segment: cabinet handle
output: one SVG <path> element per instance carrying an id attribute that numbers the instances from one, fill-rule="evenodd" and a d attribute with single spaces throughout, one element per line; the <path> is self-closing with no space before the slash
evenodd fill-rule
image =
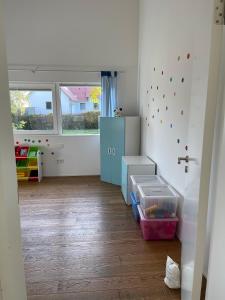
<path id="1" fill-rule="evenodd" d="M 108 152 L 107 150 L 109 156 L 110 154 L 111 156 L 112 151 L 111 147 L 108 147 Z"/>
<path id="2" fill-rule="evenodd" d="M 112 155 L 115 156 L 116 154 L 115 147 L 113 147 L 112 150 Z"/>

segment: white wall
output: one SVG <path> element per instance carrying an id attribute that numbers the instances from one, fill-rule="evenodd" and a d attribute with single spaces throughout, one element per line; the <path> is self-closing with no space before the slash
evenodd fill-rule
<path id="1" fill-rule="evenodd" d="M 6 16 L 6 22 L 7 52 L 9 69 L 27 69 L 23 71 L 9 71 L 9 81 L 42 82 L 66 82 L 85 83 L 100 82 L 100 75 L 99 71 L 108 69 L 121 71 L 118 78 L 118 103 L 123 107 L 125 115 L 135 115 L 137 111 L 137 71 L 138 49 L 138 0 L 68 0 L 64 1 L 56 0 L 5 0 Z M 99 136 L 77 137 L 60 137 L 50 138 L 57 144 L 63 144 L 64 148 L 58 151 L 57 156 L 64 159 L 64 164 L 59 166 L 55 163 L 56 157 L 46 160 L 44 174 L 48 176 L 69 175 L 90 175 L 99 174 Z M 37 66 L 51 71 L 34 73 L 29 70 Z M 76 158 L 73 152 L 76 148 Z M 72 158 L 72 164 L 68 163 Z M 20 138 L 16 135 L 15 140 Z"/>
<path id="2" fill-rule="evenodd" d="M 62 66 L 72 67 L 82 70 L 98 70 L 117 69 L 125 72 L 121 77 L 121 83 L 119 83 L 119 101 L 124 108 L 125 114 L 135 114 L 137 109 L 137 68 L 138 46 L 138 0 L 68 0 L 64 1 L 56 0 L 4 0 L 6 9 L 6 30 L 8 63 L 11 65 L 29 65 Z M 67 75 L 62 72 L 58 77 L 59 81 L 67 81 Z M 10 80 L 17 78 L 20 80 L 20 75 L 10 73 Z M 45 75 L 38 74 L 36 79 L 45 78 Z M 33 78 L 32 74 L 27 74 L 29 75 Z"/>
<path id="3" fill-rule="evenodd" d="M 42 135 L 38 136 L 30 135 L 16 135 L 14 138 L 15 143 L 17 142 L 27 144 L 27 140 L 30 139 L 29 145 L 35 144 L 39 146 L 43 154 L 41 155 L 43 164 L 43 175 L 47 177 L 50 176 L 73 176 L 96 175 L 100 174 L 100 161 L 99 154 L 100 150 L 99 139 L 100 139 L 99 135 L 87 136 L 66 136 Z"/>
<path id="4" fill-rule="evenodd" d="M 14 300 L 12 299 L 22 300 L 26 300 L 26 292 L 25 283 L 20 234 L 19 208 L 18 203 L 18 197 L 16 177 L 15 162 L 13 143 L 13 137 L 10 114 L 10 106 L 8 88 L 7 68 L 6 59 L 5 44 L 2 21 L 3 17 L 2 1 L 0 0 L 0 87 L 1 85 L 0 92 L 1 105 L 0 114 L 0 134 L 1 138 L 0 149 L 0 297 L 4 300 Z"/>
<path id="5" fill-rule="evenodd" d="M 140 39 L 139 60 L 140 64 L 139 68 L 140 84 L 139 89 L 140 111 L 142 118 L 142 153 L 151 157 L 158 164 L 158 172 L 183 195 L 185 178 L 184 164 L 177 165 L 178 156 L 184 156 L 188 154 L 186 147 L 190 147 L 187 143 L 191 82 L 192 67 L 194 58 L 193 55 L 192 27 L 190 23 L 193 7 L 188 1 L 181 1 L 173 0 L 165 3 L 165 1 L 147 1 L 141 1 L 140 18 Z"/>

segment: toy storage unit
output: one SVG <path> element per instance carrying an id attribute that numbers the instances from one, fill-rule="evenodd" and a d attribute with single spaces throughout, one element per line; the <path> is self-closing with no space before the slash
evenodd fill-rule
<path id="1" fill-rule="evenodd" d="M 139 155 L 140 135 L 140 117 L 100 117 L 100 152 L 101 174 L 101 179 L 102 181 L 118 185 L 121 185 L 121 170 L 122 156 L 127 155 Z"/>
<path id="2" fill-rule="evenodd" d="M 172 187 L 164 185 L 158 186 L 148 186 L 138 185 L 138 192 L 140 201 L 140 205 L 144 215 L 147 218 L 172 218 L 176 217 L 177 207 L 179 197 L 177 193 L 172 189 Z"/>
<path id="3" fill-rule="evenodd" d="M 138 204 L 138 209 L 140 217 L 140 225 L 142 232 L 144 240 L 170 240 L 175 238 L 176 231 L 178 220 L 178 218 L 160 219 L 149 219 L 145 217 L 140 206 Z"/>
<path id="4" fill-rule="evenodd" d="M 17 177 L 18 181 L 36 181 L 40 182 L 42 178 L 42 169 L 40 153 L 39 148 L 35 146 L 16 146 L 15 149 L 16 163 Z"/>
<path id="5" fill-rule="evenodd" d="M 131 205 L 130 197 L 130 193 L 132 189 L 130 178 L 131 175 L 154 175 L 155 173 L 156 168 L 155 164 L 152 160 L 145 156 L 124 156 L 122 159 L 122 188 L 121 186 L 123 196 L 125 201 L 127 205 Z"/>

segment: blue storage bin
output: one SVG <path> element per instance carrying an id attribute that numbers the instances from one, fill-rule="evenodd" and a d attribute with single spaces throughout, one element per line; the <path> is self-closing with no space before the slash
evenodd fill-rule
<path id="1" fill-rule="evenodd" d="M 132 207 L 132 211 L 134 218 L 137 222 L 140 222 L 140 216 L 138 208 L 138 206 L 140 203 L 137 199 L 135 193 L 131 192 L 130 195 Z"/>

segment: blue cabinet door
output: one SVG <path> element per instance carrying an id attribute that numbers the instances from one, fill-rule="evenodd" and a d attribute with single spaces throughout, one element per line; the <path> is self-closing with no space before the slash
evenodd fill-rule
<path id="1" fill-rule="evenodd" d="M 125 137 L 124 139 L 125 131 L 125 122 L 124 118 L 116 118 L 100 117 L 100 144 L 101 166 L 101 178 L 103 181 L 112 183 L 117 185 L 121 185 L 121 161 L 125 151 Z"/>
<path id="2" fill-rule="evenodd" d="M 109 118 L 102 118 L 104 117 L 100 118 L 100 161 L 101 167 L 100 165 L 101 175 L 101 180 L 107 182 L 111 183 L 111 154 L 110 139 L 111 125 L 108 119 Z"/>
<path id="3" fill-rule="evenodd" d="M 112 126 L 113 126 L 113 133 L 111 141 L 112 143 L 112 183 L 117 185 L 121 185 L 121 181 L 122 163 L 122 156 L 124 155 L 125 151 L 125 122 L 124 118 L 114 118 Z"/>

